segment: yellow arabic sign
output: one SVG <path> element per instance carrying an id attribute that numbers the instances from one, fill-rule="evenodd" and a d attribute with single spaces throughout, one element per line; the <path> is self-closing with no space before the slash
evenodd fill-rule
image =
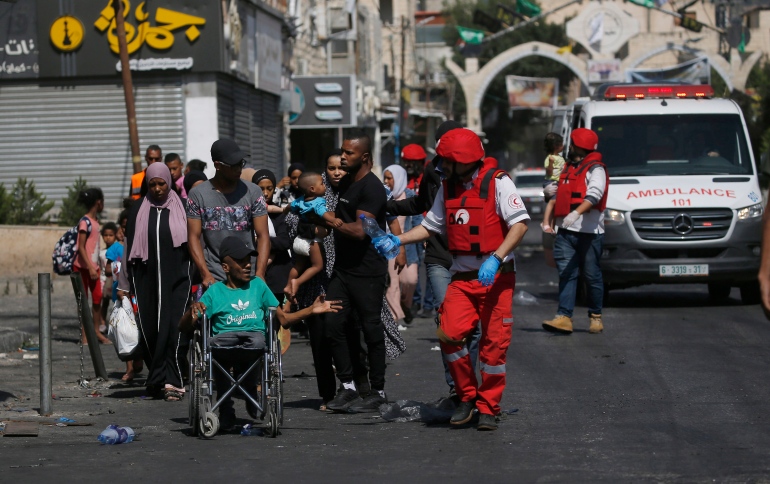
<path id="1" fill-rule="evenodd" d="M 155 26 L 150 25 L 149 19 L 150 15 L 145 10 L 144 0 L 135 10 L 134 14 L 138 27 L 125 21 L 126 38 L 129 55 L 135 52 L 145 43 L 150 47 L 157 50 L 168 50 L 174 45 L 174 31 L 186 27 L 185 35 L 190 43 L 194 42 L 200 35 L 200 31 L 197 26 L 204 26 L 206 21 L 204 18 L 191 15 L 160 7 L 155 11 Z M 108 6 L 101 11 L 101 16 L 94 24 L 97 29 L 102 32 L 106 31 L 111 51 L 119 54 L 117 35 L 115 31 L 116 25 L 116 16 L 111 0 L 108 0 Z M 122 0 L 123 4 L 124 18 L 127 19 L 130 11 L 130 0 Z"/>
<path id="2" fill-rule="evenodd" d="M 60 51 L 65 52 L 70 52 L 75 50 L 82 44 L 84 36 L 84 30 L 83 25 L 80 20 L 72 16 L 66 15 L 56 19 L 51 26 L 49 33 L 50 40 L 54 47 Z"/>

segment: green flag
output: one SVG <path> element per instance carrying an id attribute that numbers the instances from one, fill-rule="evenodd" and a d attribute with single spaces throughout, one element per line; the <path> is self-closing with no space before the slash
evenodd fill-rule
<path id="1" fill-rule="evenodd" d="M 657 5 L 655 3 L 653 0 L 628 0 L 633 3 L 647 8 L 651 8 Z"/>
<path id="2" fill-rule="evenodd" d="M 482 31 L 468 28 L 457 26 L 457 29 L 463 41 L 468 44 L 476 45 L 480 45 L 484 37 L 484 32 Z"/>
<path id="3" fill-rule="evenodd" d="M 528 17 L 533 17 L 539 15 L 541 12 L 541 8 L 535 4 L 527 0 L 516 0 L 516 12 L 520 14 L 524 15 Z"/>

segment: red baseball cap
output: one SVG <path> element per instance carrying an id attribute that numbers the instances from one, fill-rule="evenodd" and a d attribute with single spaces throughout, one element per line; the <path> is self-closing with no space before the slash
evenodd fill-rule
<path id="1" fill-rule="evenodd" d="M 462 129 L 454 129 L 449 131 L 441 137 L 436 147 L 437 154 L 446 160 L 461 163 L 468 164 L 475 163 L 482 160 L 485 154 L 481 140 L 474 132 L 469 129 L 464 128 Z"/>
<path id="2" fill-rule="evenodd" d="M 401 153 L 401 158 L 405 160 L 421 161 L 426 159 L 427 155 L 424 149 L 420 145 L 414 144 L 409 144 L 404 147 Z"/>
<path id="3" fill-rule="evenodd" d="M 571 138 L 572 142 L 576 147 L 591 151 L 595 151 L 598 147 L 598 135 L 592 130 L 584 128 L 577 128 L 571 132 Z"/>

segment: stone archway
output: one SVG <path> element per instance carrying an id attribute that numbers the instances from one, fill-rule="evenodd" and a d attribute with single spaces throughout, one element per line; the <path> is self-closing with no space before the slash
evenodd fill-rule
<path id="1" fill-rule="evenodd" d="M 749 74 L 758 61 L 762 58 L 763 52 L 755 51 L 744 60 L 741 60 L 740 54 L 736 51 L 731 52 L 731 62 L 714 52 L 696 49 L 683 45 L 670 42 L 665 42 L 633 58 L 628 58 L 622 63 L 621 71 L 637 67 L 651 58 L 670 50 L 675 50 L 688 53 L 694 56 L 703 56 L 707 57 L 710 65 L 722 78 L 730 90 L 745 91 Z"/>
<path id="2" fill-rule="evenodd" d="M 467 58 L 464 70 L 450 59 L 446 60 L 446 66 L 458 80 L 461 85 L 465 96 L 467 108 L 467 127 L 477 132 L 481 132 L 481 105 L 484 94 L 492 81 L 496 76 L 511 64 L 528 56 L 539 56 L 551 59 L 562 64 L 573 71 L 590 92 L 593 91 L 588 82 L 588 75 L 587 62 L 570 53 L 558 53 L 559 48 L 553 45 L 534 41 L 513 47 L 501 53 L 491 60 L 479 70 L 477 58 Z"/>

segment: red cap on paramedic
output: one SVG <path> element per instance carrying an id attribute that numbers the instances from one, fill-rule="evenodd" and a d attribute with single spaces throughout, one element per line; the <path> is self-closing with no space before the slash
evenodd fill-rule
<path id="1" fill-rule="evenodd" d="M 414 144 L 409 144 L 404 147 L 401 154 L 401 158 L 405 160 L 418 161 L 422 161 L 426 159 L 427 155 L 424 149 L 420 145 Z"/>
<path id="2" fill-rule="evenodd" d="M 469 164 L 481 161 L 485 154 L 480 138 L 474 132 L 469 129 L 464 128 L 462 129 L 454 129 L 449 131 L 441 137 L 437 145 L 436 150 L 437 154 L 446 160 L 460 163 Z"/>
<path id="3" fill-rule="evenodd" d="M 598 147 L 598 135 L 592 130 L 584 128 L 577 128 L 571 132 L 571 138 L 572 142 L 576 147 L 591 151 L 595 151 Z"/>

